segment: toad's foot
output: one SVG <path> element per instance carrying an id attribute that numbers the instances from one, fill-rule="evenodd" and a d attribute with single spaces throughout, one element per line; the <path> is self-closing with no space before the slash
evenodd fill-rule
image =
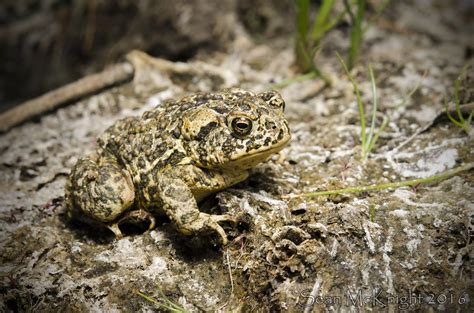
<path id="1" fill-rule="evenodd" d="M 224 229 L 217 223 L 224 222 L 230 222 L 235 225 L 236 219 L 229 215 L 212 215 L 205 213 L 200 212 L 195 219 L 187 222 L 179 226 L 179 231 L 185 235 L 189 235 L 198 233 L 202 234 L 217 233 L 219 237 L 219 241 L 224 245 L 228 244 L 228 240 Z"/>
<path id="2" fill-rule="evenodd" d="M 128 212 L 121 219 L 107 226 L 115 235 L 117 240 L 121 239 L 123 238 L 123 234 L 119 226 L 125 223 L 137 225 L 143 222 L 148 222 L 148 227 L 147 231 L 154 229 L 156 225 L 156 220 L 152 214 L 144 210 L 135 210 Z"/>
<path id="3" fill-rule="evenodd" d="M 111 230 L 115 235 L 116 239 L 119 240 L 123 238 L 123 234 L 120 229 L 118 223 L 114 223 L 107 226 L 107 228 Z"/>

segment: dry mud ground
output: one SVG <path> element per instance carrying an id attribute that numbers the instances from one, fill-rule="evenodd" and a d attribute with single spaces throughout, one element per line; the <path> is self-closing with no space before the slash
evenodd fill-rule
<path id="1" fill-rule="evenodd" d="M 377 80 L 380 101 L 378 125 L 385 115 L 391 119 L 367 161 L 360 160 L 358 111 L 351 85 L 334 56 L 334 51 L 345 51 L 344 33 L 334 31 L 326 38 L 325 49 L 318 57 L 318 62 L 334 83 L 326 89 L 319 80 L 296 83 L 282 89 L 293 138 L 287 147 L 270 161 L 257 167 L 247 181 L 216 195 L 215 210 L 235 214 L 242 221 L 237 228 L 227 228 L 231 243 L 225 247 L 214 246 L 212 238 L 187 238 L 178 234 L 165 219 L 154 230 L 146 234 L 131 228 L 129 236 L 117 241 L 110 233 L 67 221 L 64 217 L 63 188 L 67 174 L 79 156 L 93 149 L 98 135 L 119 118 L 140 114 L 167 99 L 194 92 L 237 86 L 258 92 L 291 75 L 292 53 L 288 38 L 257 45 L 245 33 L 236 38 L 230 53 L 211 55 L 189 63 L 168 63 L 164 61 L 135 64 L 136 73 L 133 82 L 107 90 L 15 128 L 0 137 L 0 235 L 1 259 L 0 311 L 19 311 L 120 312 L 157 310 L 157 306 L 136 294 L 137 289 L 158 301 L 164 301 L 160 290 L 173 302 L 190 311 L 364 311 L 433 310 L 470 312 L 474 307 L 472 230 L 474 214 L 473 177 L 471 170 L 433 184 L 357 194 L 309 198 L 287 196 L 313 191 L 425 177 L 474 161 L 473 131 L 467 134 L 445 118 L 434 119 L 442 108 L 444 95 L 451 95 L 455 77 L 472 50 L 472 22 L 457 17 L 457 12 L 448 6 L 436 11 L 429 2 L 419 2 L 417 6 L 398 5 L 395 12 L 395 22 L 375 23 L 366 34 L 361 64 L 372 63 Z M 365 101 L 370 104 L 371 94 L 366 67 L 362 64 L 353 71 Z M 463 103 L 473 102 L 472 69 L 462 89 Z M 418 83 L 419 87 L 410 99 L 405 97 Z"/>

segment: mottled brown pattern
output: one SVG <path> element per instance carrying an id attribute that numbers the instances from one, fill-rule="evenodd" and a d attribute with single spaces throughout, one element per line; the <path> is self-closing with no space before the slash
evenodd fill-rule
<path id="1" fill-rule="evenodd" d="M 284 101 L 276 91 L 265 92 L 257 95 L 241 89 L 233 88 L 214 93 L 199 93 L 185 97 L 178 101 L 169 101 L 140 117 L 129 117 L 116 122 L 99 138 L 97 151 L 80 159 L 72 171 L 66 189 L 70 217 L 77 217 L 107 226 L 121 237 L 118 225 L 129 217 L 131 219 L 156 213 L 157 208 L 167 214 L 183 234 L 218 233 L 222 243 L 227 243 L 225 232 L 217 222 L 233 221 L 232 217 L 224 215 L 209 215 L 199 211 L 197 203 L 207 196 L 244 180 L 248 175 L 248 170 L 283 148 L 290 138 L 288 124 L 283 114 Z"/>

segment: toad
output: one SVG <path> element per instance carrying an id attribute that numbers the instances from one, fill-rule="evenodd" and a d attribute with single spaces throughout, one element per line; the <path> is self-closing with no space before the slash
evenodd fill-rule
<path id="1" fill-rule="evenodd" d="M 208 196 L 248 178 L 249 170 L 281 150 L 290 139 L 290 131 L 284 115 L 285 102 L 277 91 L 268 91 L 257 94 L 237 88 L 232 88 L 213 93 L 199 93 L 187 96 L 177 101 L 171 100 L 139 117 L 128 117 L 117 122 L 100 137 L 95 151 L 79 159 L 71 172 L 66 185 L 67 216 L 107 227 L 113 231 L 119 239 L 122 235 L 119 225 L 124 221 L 131 219 L 148 219 L 150 228 L 155 227 L 154 216 L 163 213 L 167 215 L 180 233 L 187 235 L 216 233 L 224 245 L 228 241 L 225 231 L 219 223 L 234 221 L 233 217 L 226 214 L 216 215 L 200 212 L 198 204 Z"/>

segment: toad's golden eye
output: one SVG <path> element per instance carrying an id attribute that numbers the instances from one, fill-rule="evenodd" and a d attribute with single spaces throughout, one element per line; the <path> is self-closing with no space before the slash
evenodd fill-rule
<path id="1" fill-rule="evenodd" d="M 252 120 L 246 117 L 234 117 L 236 118 L 232 119 L 230 125 L 233 132 L 237 137 L 244 137 L 251 133 L 252 129 Z"/>

